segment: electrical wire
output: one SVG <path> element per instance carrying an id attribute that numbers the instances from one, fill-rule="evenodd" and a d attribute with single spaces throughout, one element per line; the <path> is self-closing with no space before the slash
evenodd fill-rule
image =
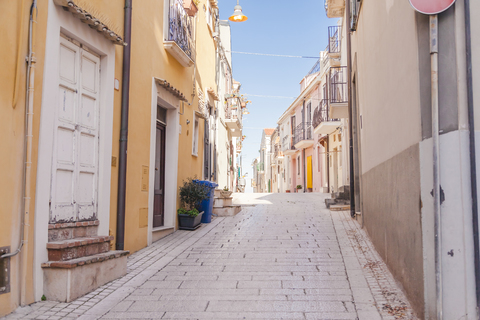
<path id="1" fill-rule="evenodd" d="M 274 98 L 291 99 L 295 99 L 296 97 L 280 96 L 276 96 L 262 95 L 248 94 L 243 94 L 243 95 L 248 96 L 259 97 L 270 98 Z"/>
<path id="2" fill-rule="evenodd" d="M 227 51 L 226 49 L 226 52 L 229 52 L 239 54 L 255 55 L 264 56 L 273 56 L 278 57 L 293 58 L 312 59 L 317 59 L 317 60 L 321 57 L 305 56 L 301 56 L 285 55 L 275 54 L 257 53 L 247 52 L 231 51 Z"/>

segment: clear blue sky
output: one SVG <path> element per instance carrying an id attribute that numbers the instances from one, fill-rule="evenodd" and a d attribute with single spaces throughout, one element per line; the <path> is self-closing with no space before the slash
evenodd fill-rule
<path id="1" fill-rule="evenodd" d="M 298 0 L 294 1 L 280 0 L 240 0 L 243 12 L 248 18 L 246 22 L 238 23 L 231 22 L 232 51 L 301 56 L 309 56 L 318 57 L 320 51 L 324 50 L 327 44 L 327 26 L 336 25 L 337 19 L 330 19 L 326 17 L 323 0 Z M 251 164 L 254 158 L 258 157 L 262 132 L 262 128 L 275 128 L 278 119 L 295 98 L 271 98 L 257 97 L 252 95 L 297 97 L 300 93 L 300 87 L 299 83 L 313 66 L 316 60 L 239 54 L 232 53 L 232 65 L 234 79 L 242 84 L 241 90 L 252 103 L 248 105 L 250 114 L 243 117 L 243 134 L 247 136 L 244 142 L 242 150 L 243 162 L 243 172 L 247 174 L 247 192 L 251 192 L 250 181 L 252 174 Z M 237 0 L 219 0 L 220 20 L 226 20 L 231 15 Z"/>

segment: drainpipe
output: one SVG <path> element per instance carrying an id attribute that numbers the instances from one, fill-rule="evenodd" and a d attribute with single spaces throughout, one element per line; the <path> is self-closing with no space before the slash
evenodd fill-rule
<path id="1" fill-rule="evenodd" d="M 350 0 L 346 0 L 345 3 L 346 18 L 346 22 L 347 28 L 346 27 L 347 50 L 347 69 L 348 101 L 349 136 L 349 165 L 350 187 L 350 213 L 352 218 L 355 217 L 355 194 L 354 183 L 355 175 L 354 177 L 353 140 L 353 125 L 352 104 L 351 99 L 352 95 L 351 90 L 351 46 L 350 23 Z"/>
<path id="2" fill-rule="evenodd" d="M 473 92 L 472 60 L 471 43 L 470 7 L 470 0 L 464 0 L 465 12 L 465 27 L 466 49 L 467 79 L 467 95 L 469 130 L 470 163 L 471 183 L 472 209 L 473 239 L 474 237 L 474 263 L 475 273 L 476 293 L 477 313 L 477 317 L 480 310 L 480 254 L 479 231 L 478 206 L 477 193 L 476 170 L 476 159 L 475 136 L 474 115 Z"/>
<path id="3" fill-rule="evenodd" d="M 327 175 L 327 192 L 330 193 L 330 168 L 329 170 L 330 165 L 329 140 L 329 136 L 327 133 L 326 146 L 327 151 L 326 155 L 327 159 L 326 163 L 327 165 L 326 169 Z"/>
<path id="4" fill-rule="evenodd" d="M 303 189 L 303 193 L 306 193 L 306 171 L 305 160 L 306 162 L 305 155 L 306 155 L 305 148 L 303 148 L 302 152 L 303 162 L 302 160 L 303 168 L 303 183 L 304 187 Z M 305 135 L 305 132 L 304 133 Z"/>
<path id="5" fill-rule="evenodd" d="M 439 128 L 438 83 L 438 15 L 430 15 L 430 43 L 431 65 L 431 86 L 432 132 L 433 154 L 433 184 L 434 206 L 435 245 L 435 260 L 436 282 L 436 307 L 437 319 L 443 319 L 443 305 L 442 262 L 441 256 L 442 248 L 442 232 L 441 214 L 440 185 L 440 170 L 439 147 Z"/>
<path id="6" fill-rule="evenodd" d="M 31 179 L 32 150 L 33 130 L 33 110 L 34 88 L 35 65 L 36 61 L 34 52 L 35 46 L 35 40 L 36 22 L 34 18 L 37 14 L 36 0 L 33 0 L 30 11 L 29 25 L 28 46 L 26 86 L 26 93 L 25 102 L 26 106 L 25 119 L 25 137 L 24 160 L 24 169 L 23 194 L 24 198 L 22 220 L 20 231 L 20 243 L 17 249 L 12 253 L 1 255 L 0 259 L 13 257 L 21 252 L 21 270 L 20 305 L 26 305 L 26 291 L 28 256 L 29 221 Z"/>
<path id="7" fill-rule="evenodd" d="M 132 5 L 132 0 L 125 0 L 125 8 L 124 25 L 125 41 L 128 45 L 124 47 L 123 61 L 122 82 L 121 122 L 121 125 L 119 147 L 119 171 L 118 184 L 117 207 L 116 245 L 116 250 L 124 250 L 125 222 L 126 183 L 127 159 L 128 124 L 129 102 L 130 74 L 131 42 Z"/>
<path id="8" fill-rule="evenodd" d="M 305 160 L 306 162 L 305 155 L 305 148 L 303 148 L 302 151 L 302 157 L 303 177 L 303 193 L 307 192 L 306 191 L 306 175 Z M 305 118 L 306 120 L 305 113 L 306 112 L 305 105 L 305 98 L 303 101 L 302 123 L 303 125 L 303 139 L 306 140 L 307 138 L 305 127 Z"/>

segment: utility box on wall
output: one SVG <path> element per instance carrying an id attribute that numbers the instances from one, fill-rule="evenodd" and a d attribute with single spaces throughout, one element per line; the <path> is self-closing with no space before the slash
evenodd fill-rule
<path id="1" fill-rule="evenodd" d="M 0 259 L 0 294 L 2 294 L 10 292 L 10 258 L 2 258 L 4 259 Z M 10 253 L 10 247 L 0 247 L 0 256 Z"/>

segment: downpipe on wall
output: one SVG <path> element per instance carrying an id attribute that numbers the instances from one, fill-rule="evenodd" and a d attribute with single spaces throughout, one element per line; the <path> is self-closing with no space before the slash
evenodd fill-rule
<path id="1" fill-rule="evenodd" d="M 352 89 L 351 80 L 351 45 L 350 22 L 350 0 L 346 0 L 345 3 L 346 19 L 346 23 L 348 27 L 346 28 L 347 48 L 347 80 L 348 90 L 347 88 L 348 96 L 348 114 L 349 126 L 348 130 L 349 132 L 349 173 L 350 179 L 349 183 L 350 201 L 350 213 L 352 218 L 356 217 L 355 216 L 355 203 L 354 164 L 353 131 L 353 125 L 352 98 L 351 87 Z"/>
<path id="2" fill-rule="evenodd" d="M 475 288 L 476 286 L 476 318 L 479 319 L 480 305 L 480 254 L 479 231 L 478 206 L 477 192 L 476 167 L 475 129 L 474 118 L 473 89 L 472 60 L 471 35 L 470 12 L 470 0 L 464 0 L 465 28 L 467 76 L 467 103 L 468 115 L 469 137 L 470 161 L 471 186 L 472 206 L 472 220 L 473 228 L 474 250 Z"/>
<path id="3" fill-rule="evenodd" d="M 432 132 L 433 154 L 433 178 L 434 212 L 435 246 L 435 262 L 436 284 L 436 311 L 438 320 L 443 319 L 443 292 L 442 269 L 442 261 L 441 257 L 442 247 L 442 230 L 441 211 L 440 188 L 440 170 L 439 147 L 439 116 L 438 93 L 438 15 L 430 15 L 430 43 L 431 65 L 431 88 Z"/>
<path id="4" fill-rule="evenodd" d="M 24 160 L 24 167 L 23 196 L 23 209 L 20 227 L 20 242 L 18 247 L 14 252 L 0 256 L 0 259 L 12 257 L 21 252 L 21 272 L 20 279 L 21 283 L 20 290 L 20 305 L 26 305 L 26 287 L 28 250 L 29 226 L 30 201 L 31 177 L 32 151 L 33 129 L 33 112 L 34 90 L 35 62 L 36 64 L 35 53 L 35 38 L 37 9 L 36 4 L 37 0 L 33 0 L 30 10 L 28 42 L 28 55 L 26 59 L 27 65 L 25 107 L 25 137 Z"/>
<path id="5" fill-rule="evenodd" d="M 130 76 L 131 46 L 132 3 L 132 0 L 125 0 L 125 8 L 124 25 L 125 41 L 128 45 L 124 47 L 123 61 L 122 82 L 121 122 L 119 149 L 119 171 L 118 182 L 117 205 L 116 241 L 116 250 L 124 250 L 125 224 L 126 185 L 127 159 L 128 125 L 129 101 Z"/>

